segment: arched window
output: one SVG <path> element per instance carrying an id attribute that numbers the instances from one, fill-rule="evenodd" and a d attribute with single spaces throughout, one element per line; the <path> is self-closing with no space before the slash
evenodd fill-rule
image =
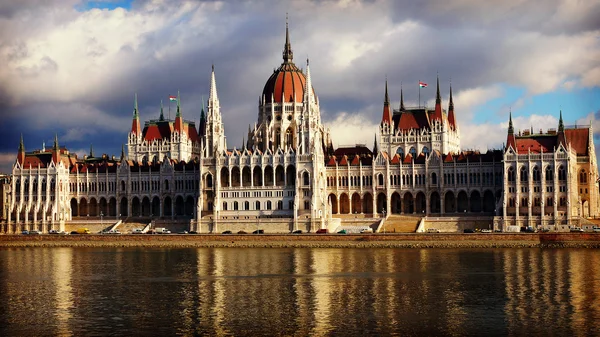
<path id="1" fill-rule="evenodd" d="M 255 208 L 256 210 L 260 210 L 261 208 L 261 206 L 260 201 L 256 201 L 255 204 Z"/>
<path id="2" fill-rule="evenodd" d="M 426 155 L 428 155 L 430 151 L 429 150 L 425 145 L 422 150 L 422 153 Z"/>
<path id="3" fill-rule="evenodd" d="M 587 183 L 587 176 L 585 168 L 580 171 L 579 178 L 579 183 L 584 184 L 582 183 Z"/>
<path id="4" fill-rule="evenodd" d="M 227 202 L 223 202 L 223 210 L 225 210 L 226 212 L 227 208 Z"/>
<path id="5" fill-rule="evenodd" d="M 415 147 L 411 147 L 409 151 L 409 152 L 412 156 L 413 158 L 415 157 L 417 152 Z"/>
<path id="6" fill-rule="evenodd" d="M 520 181 L 522 182 L 526 182 L 528 181 L 528 177 L 527 170 L 525 167 L 522 167 L 520 170 Z"/>
<path id="7" fill-rule="evenodd" d="M 244 210 L 250 210 L 249 201 L 245 201 L 244 204 Z"/>
<path id="8" fill-rule="evenodd" d="M 304 209 L 306 210 L 310 209 L 310 203 L 309 201 L 305 201 L 304 204 Z"/>
<path id="9" fill-rule="evenodd" d="M 206 187 L 208 188 L 212 188 L 213 183 L 212 182 L 212 176 L 211 174 L 207 174 L 206 179 Z"/>
<path id="10" fill-rule="evenodd" d="M 304 172 L 303 175 L 303 184 L 306 186 L 310 185 L 309 184 L 309 176 L 308 172 Z"/>
<path id="11" fill-rule="evenodd" d="M 437 177 L 436 173 L 432 173 L 431 176 L 431 183 L 434 185 L 438 184 L 437 183 Z"/>
<path id="12" fill-rule="evenodd" d="M 551 166 L 547 166 L 545 172 L 545 180 L 548 181 L 552 181 L 553 179 L 553 172 Z"/>
<path id="13" fill-rule="evenodd" d="M 540 171 L 538 167 L 536 165 L 533 169 L 532 177 L 534 182 L 539 182 L 540 180 Z"/>
<path id="14" fill-rule="evenodd" d="M 237 201 L 234 201 L 234 209 L 235 211 L 239 210 L 239 205 Z"/>
<path id="15" fill-rule="evenodd" d="M 384 181 L 383 176 L 382 174 L 378 174 L 378 184 L 379 186 L 383 186 L 384 185 Z"/>
<path id="16" fill-rule="evenodd" d="M 277 204 L 277 208 L 278 210 L 282 210 L 283 209 L 283 205 L 282 201 L 278 201 Z"/>
<path id="17" fill-rule="evenodd" d="M 169 181 L 167 180 L 164 181 L 165 190 L 168 191 L 169 189 Z"/>
<path id="18" fill-rule="evenodd" d="M 271 210 L 272 209 L 272 205 L 271 201 L 267 201 L 266 204 L 266 208 L 267 210 Z"/>
<path id="19" fill-rule="evenodd" d="M 396 151 L 396 152 L 402 160 L 403 158 L 404 160 L 404 154 L 405 156 L 404 149 L 402 147 L 398 147 Z"/>
<path id="20" fill-rule="evenodd" d="M 566 172 L 565 168 L 561 166 L 558 171 L 558 177 L 559 181 L 563 181 L 566 180 Z"/>

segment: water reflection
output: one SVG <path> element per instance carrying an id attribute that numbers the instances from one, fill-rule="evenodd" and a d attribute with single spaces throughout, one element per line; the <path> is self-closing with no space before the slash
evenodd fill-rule
<path id="1" fill-rule="evenodd" d="M 105 335 L 110 333 L 152 335 L 297 335 L 478 335 L 483 334 L 516 335 L 596 335 L 600 333 L 594 323 L 600 319 L 600 256 L 595 250 L 483 249 L 456 250 L 439 249 L 124 249 L 35 248 L 0 250 L 0 335 Z"/>

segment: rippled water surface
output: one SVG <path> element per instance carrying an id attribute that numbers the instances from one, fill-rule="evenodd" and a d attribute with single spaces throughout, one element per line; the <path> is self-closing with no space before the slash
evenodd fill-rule
<path id="1" fill-rule="evenodd" d="M 30 248 L 0 250 L 0 336 L 7 336 L 172 335 L 224 335 L 247 336 L 274 335 L 399 335 L 442 335 L 453 336 L 476 335 L 600 335 L 600 251 L 571 249 L 318 249 L 208 248 L 204 249 L 94 248 Z"/>

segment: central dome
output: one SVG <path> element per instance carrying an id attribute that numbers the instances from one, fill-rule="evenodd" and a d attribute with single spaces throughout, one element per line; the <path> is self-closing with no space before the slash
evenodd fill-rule
<path id="1" fill-rule="evenodd" d="M 283 103 L 281 101 L 302 103 L 304 95 L 304 90 L 306 82 L 306 78 L 302 71 L 293 63 L 293 55 L 289 38 L 289 30 L 286 22 L 286 41 L 283 52 L 283 62 L 279 68 L 270 76 L 265 85 L 263 91 L 263 96 L 266 103 Z"/>

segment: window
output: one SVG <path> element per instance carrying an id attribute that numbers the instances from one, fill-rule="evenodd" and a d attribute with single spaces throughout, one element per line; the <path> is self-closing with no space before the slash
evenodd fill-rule
<path id="1" fill-rule="evenodd" d="M 520 171 L 520 181 L 522 182 L 526 182 L 528 181 L 528 177 L 527 170 L 525 167 L 522 167 Z"/>
<path id="2" fill-rule="evenodd" d="M 255 208 L 256 210 L 260 210 L 261 208 L 261 206 L 260 201 L 256 201 L 255 204 Z"/>
<path id="3" fill-rule="evenodd" d="M 513 168 L 514 167 L 509 167 L 508 170 L 508 181 L 510 182 L 514 182 L 515 180 L 515 172 Z"/>
<path id="4" fill-rule="evenodd" d="M 306 210 L 310 209 L 310 205 L 309 201 L 305 201 L 304 204 L 304 209 L 306 209 Z"/>
<path id="5" fill-rule="evenodd" d="M 228 210 L 227 207 L 227 202 L 223 202 L 223 210 L 227 211 Z"/>
<path id="6" fill-rule="evenodd" d="M 586 183 L 587 183 L 587 175 L 585 169 L 584 169 L 580 171 L 579 178 L 579 183 L 583 184 Z"/>
<path id="7" fill-rule="evenodd" d="M 566 180 L 566 170 L 561 166 L 558 171 L 558 177 L 559 181 L 563 181 Z"/>
<path id="8" fill-rule="evenodd" d="M 426 155 L 428 155 L 430 151 L 429 150 L 425 145 L 422 150 L 422 153 Z"/>
<path id="9" fill-rule="evenodd" d="M 303 175 L 303 184 L 306 186 L 310 185 L 309 184 L 309 176 L 308 172 L 304 172 Z"/>
<path id="10" fill-rule="evenodd" d="M 409 149 L 409 152 L 412 156 L 413 158 L 416 157 L 416 153 L 417 153 L 416 149 L 414 147 L 411 147 L 410 151 Z"/>
<path id="11" fill-rule="evenodd" d="M 399 156 L 402 161 L 404 158 L 404 149 L 402 147 L 398 147 L 396 151 L 396 152 Z"/>
<path id="12" fill-rule="evenodd" d="M 282 201 L 278 201 L 277 204 L 277 208 L 278 210 L 282 210 L 283 209 L 283 205 Z"/>
<path id="13" fill-rule="evenodd" d="M 250 210 L 249 201 L 245 201 L 244 204 L 244 210 Z"/>
<path id="14" fill-rule="evenodd" d="M 552 181 L 553 179 L 553 172 L 550 166 L 548 166 L 545 171 L 545 180 L 548 181 Z"/>
<path id="15" fill-rule="evenodd" d="M 272 209 L 272 205 L 271 201 L 267 201 L 266 204 L 266 208 L 267 210 L 271 210 Z"/>
<path id="16" fill-rule="evenodd" d="M 538 167 L 534 167 L 532 177 L 534 182 L 539 182 L 540 180 L 540 171 Z"/>
<path id="17" fill-rule="evenodd" d="M 212 188 L 213 183 L 212 182 L 212 175 L 210 174 L 209 173 L 206 177 L 206 187 L 208 188 Z"/>
<path id="18" fill-rule="evenodd" d="M 234 205 L 233 203 L 234 209 L 235 211 L 239 210 L 239 205 L 237 201 L 234 201 Z"/>
<path id="19" fill-rule="evenodd" d="M 383 186 L 384 185 L 384 181 L 383 176 L 384 175 L 380 174 L 378 176 L 378 184 L 379 186 Z"/>

